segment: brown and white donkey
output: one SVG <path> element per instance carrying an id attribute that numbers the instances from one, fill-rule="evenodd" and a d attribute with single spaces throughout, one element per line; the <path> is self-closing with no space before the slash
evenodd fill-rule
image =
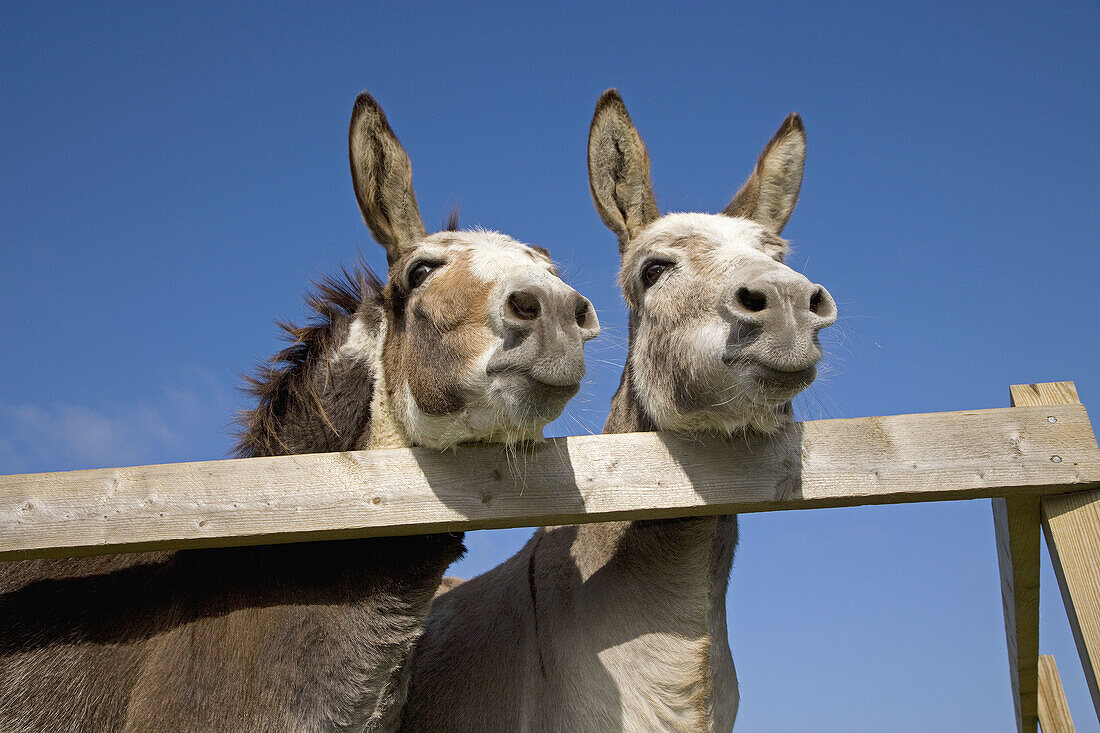
<path id="1" fill-rule="evenodd" d="M 737 682 L 727 640 L 725 597 L 737 539 L 736 516 L 592 524 L 541 529 L 519 553 L 496 568 L 437 597 L 413 657 L 413 673 L 402 731 L 730 731 L 738 706 Z M 710 433 L 741 439 L 753 433 L 775 433 L 791 421 L 790 400 L 814 380 L 821 353 L 817 332 L 834 322 L 837 308 L 827 291 L 782 264 L 788 245 L 780 236 L 799 198 L 806 141 L 799 116 L 790 115 L 764 150 L 751 176 L 722 214 L 678 213 L 659 216 L 651 185 L 648 154 L 618 92 L 609 89 L 598 102 L 589 135 L 588 156 L 591 192 L 601 218 L 618 236 L 622 263 L 620 282 L 630 311 L 628 358 L 604 432 L 667 430 L 685 434 Z"/>
<path id="2" fill-rule="evenodd" d="M 0 563 L 0 731 L 317 731 L 392 730 L 407 688 L 406 660 L 446 567 L 463 552 L 461 534 Z M 409 160 L 375 99 L 364 93 L 356 100 L 349 132 L 349 153 L 355 192 L 365 221 L 389 257 L 389 282 L 384 286 L 364 267 L 342 280 L 326 279 L 309 299 L 317 320 L 307 328 L 286 327 L 294 341 L 250 385 L 259 405 L 244 415 L 238 455 L 253 456 L 415 445 L 445 448 L 466 440 L 511 442 L 537 437 L 577 391 L 584 369 L 582 345 L 600 330 L 590 303 L 560 280 L 546 252 L 491 231 L 444 231 L 428 236 L 416 205 Z"/>

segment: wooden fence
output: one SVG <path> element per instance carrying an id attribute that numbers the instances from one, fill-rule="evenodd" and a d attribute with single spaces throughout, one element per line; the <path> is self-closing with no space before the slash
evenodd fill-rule
<path id="1" fill-rule="evenodd" d="M 416 448 L 199 462 L 0 477 L 0 560 L 160 549 L 192 548 L 632 519 L 983 498 L 992 499 L 1018 730 L 1033 733 L 1041 717 L 1044 733 L 1073 730 L 1053 660 L 1038 657 L 1040 526 L 1047 542 L 1096 710 L 1100 711 L 1100 455 L 1089 419 L 1071 382 L 1012 386 L 1012 408 L 803 422 L 774 438 L 684 440 L 661 432 L 557 438 L 516 452 L 496 446 L 465 446 L 446 453 Z"/>

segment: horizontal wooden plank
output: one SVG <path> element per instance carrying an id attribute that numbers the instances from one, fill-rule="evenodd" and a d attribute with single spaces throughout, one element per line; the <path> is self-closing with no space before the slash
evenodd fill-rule
<path id="1" fill-rule="evenodd" d="M 582 522 L 921 501 L 1041 495 L 1100 487 L 1100 454 L 1084 407 L 1070 405 L 817 421 L 796 424 L 776 438 L 684 440 L 661 432 L 557 438 L 515 452 L 496 446 L 467 446 L 446 454 L 424 449 L 382 450 L 189 463 L 0 477 L 0 559 L 389 535 Z"/>

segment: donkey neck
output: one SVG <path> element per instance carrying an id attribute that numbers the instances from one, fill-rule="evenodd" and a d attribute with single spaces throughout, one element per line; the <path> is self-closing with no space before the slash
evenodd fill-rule
<path id="1" fill-rule="evenodd" d="M 608 552 L 621 552 L 626 542 L 642 544 L 649 551 L 648 544 L 665 543 L 672 539 L 683 549 L 690 550 L 692 545 L 705 544 L 710 546 L 709 573 L 713 589 L 723 596 L 731 567 L 737 540 L 737 523 L 735 514 L 718 518 L 704 517 L 693 519 L 659 520 L 624 523 L 622 533 L 604 533 L 605 538 L 618 537 L 614 548 L 603 548 Z M 619 386 L 611 401 L 611 408 L 603 433 L 619 433 L 653 431 L 660 429 L 641 403 L 633 384 L 629 356 Z M 695 557 L 689 550 L 683 557 Z M 700 531 L 703 526 L 709 530 Z"/>
<path id="2" fill-rule="evenodd" d="M 618 387 L 611 401 L 609 414 L 603 430 L 604 434 L 655 431 L 659 429 L 641 402 L 634 386 L 633 371 L 631 364 L 638 318 L 631 310 L 628 322 L 628 351 Z"/>
<path id="3" fill-rule="evenodd" d="M 681 729 L 729 730 L 733 721 L 727 711 L 737 692 L 726 627 L 726 592 L 737 540 L 737 518 L 729 516 L 586 524 L 576 526 L 568 554 L 578 573 L 588 606 L 613 609 L 614 620 L 591 618 L 584 628 L 569 631 L 584 635 L 589 627 L 626 640 L 601 650 L 598 661 L 619 695 L 638 694 L 639 700 L 615 705 L 630 715 L 626 728 L 643 729 L 654 727 L 653 715 L 665 710 L 687 727 Z M 628 359 L 603 432 L 608 433 L 651 431 L 658 428 L 642 404 L 634 388 Z M 623 619 L 648 619 L 644 632 L 628 625 Z M 682 691 L 681 697 L 669 696 L 670 688 Z"/>
<path id="4" fill-rule="evenodd" d="M 372 418 L 366 448 L 374 449 L 407 447 L 411 444 L 402 424 L 397 418 L 393 404 L 392 395 L 388 386 L 382 355 L 386 334 L 386 326 L 384 322 L 378 341 L 379 345 L 374 360 L 374 371 L 375 377 L 371 405 Z"/>
<path id="5" fill-rule="evenodd" d="M 603 433 L 621 433 L 654 431 L 658 429 L 640 401 L 634 389 L 632 381 L 632 372 L 628 359 L 621 376 L 620 384 L 611 401 L 609 415 L 604 427 Z"/>

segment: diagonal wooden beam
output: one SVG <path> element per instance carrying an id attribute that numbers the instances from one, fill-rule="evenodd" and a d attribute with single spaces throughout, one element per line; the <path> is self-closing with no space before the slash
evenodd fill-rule
<path id="1" fill-rule="evenodd" d="M 1100 605 L 1100 491 L 1094 490 L 1055 497 L 1048 497 L 1041 502 L 1043 528 L 1052 562 L 1097 715 L 1100 720 Z"/>

